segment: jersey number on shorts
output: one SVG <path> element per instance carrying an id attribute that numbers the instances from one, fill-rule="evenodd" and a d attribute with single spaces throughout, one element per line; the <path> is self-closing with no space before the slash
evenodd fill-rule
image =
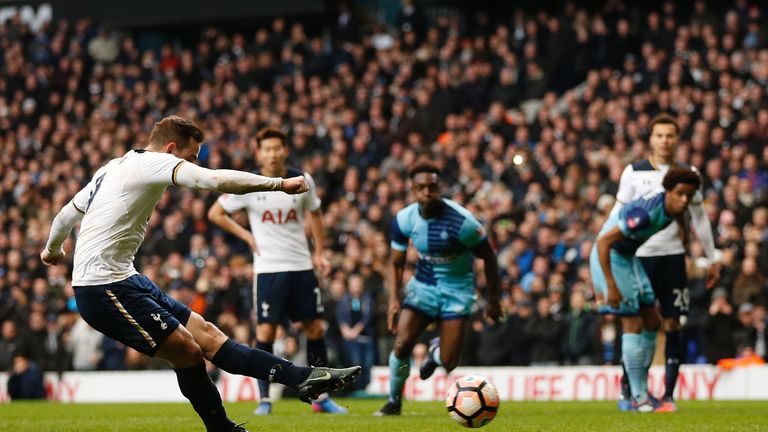
<path id="1" fill-rule="evenodd" d="M 86 208 L 86 213 L 90 207 L 93 200 L 101 185 L 106 173 L 104 173 L 96 180 L 94 189 L 93 190 L 90 194 L 88 202 Z"/>
<path id="2" fill-rule="evenodd" d="M 320 288 L 315 286 L 314 290 L 313 290 L 316 296 L 316 307 L 317 313 L 321 313 L 324 312 L 324 307 L 322 303 L 321 292 Z"/>
<path id="3" fill-rule="evenodd" d="M 674 300 L 673 305 L 683 311 L 688 311 L 690 302 L 690 293 L 688 287 L 684 288 L 677 288 L 673 289 Z"/>

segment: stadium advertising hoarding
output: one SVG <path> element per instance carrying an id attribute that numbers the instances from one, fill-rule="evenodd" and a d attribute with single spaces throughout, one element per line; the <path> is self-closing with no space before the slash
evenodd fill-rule
<path id="1" fill-rule="evenodd" d="M 417 371 L 408 379 L 404 395 L 407 400 L 430 401 L 444 400 L 449 385 L 461 375 L 480 374 L 494 381 L 502 400 L 522 401 L 527 400 L 545 401 L 598 400 L 614 400 L 618 392 L 621 369 L 616 367 L 537 367 L 459 368 L 448 377 L 438 372 L 428 381 L 419 380 Z M 67 372 L 60 377 L 54 373 L 46 373 L 46 389 L 49 399 L 62 402 L 180 402 L 186 401 L 178 390 L 175 374 L 171 371 L 142 371 L 138 372 Z M 725 371 L 709 365 L 685 365 L 681 369 L 676 395 L 678 400 L 768 400 L 768 387 L 759 384 L 768 382 L 768 366 L 755 366 Z M 256 381 L 250 378 L 222 373 L 218 386 L 225 401 L 256 401 L 258 392 Z M 375 367 L 368 390 L 372 394 L 386 395 L 388 388 L 388 367 Z M 649 388 L 654 395 L 663 392 L 664 367 L 653 367 L 649 376 Z M 0 380 L 0 401 L 9 402 L 6 387 L 7 373 Z"/>
<path id="2" fill-rule="evenodd" d="M 595 366 L 593 367 L 565 367 L 477 368 L 471 367 L 458 369 L 449 376 L 437 373 L 428 381 L 419 380 L 418 375 L 411 375 L 406 384 L 404 395 L 406 399 L 422 401 L 443 400 L 448 387 L 459 376 L 473 374 L 483 375 L 494 383 L 502 400 L 523 401 L 568 401 L 579 400 L 584 401 L 615 400 L 620 388 L 621 368 Z M 724 372 L 708 364 L 682 367 L 678 383 L 677 398 L 683 400 L 748 399 L 758 395 L 746 388 L 746 375 L 761 373 L 768 378 L 768 368 L 759 370 L 741 370 L 733 372 Z M 369 392 L 384 394 L 388 391 L 388 370 L 376 370 L 373 375 Z M 663 392 L 664 367 L 653 367 L 649 374 L 649 391 L 660 396 Z M 768 398 L 767 391 L 757 399 Z"/>

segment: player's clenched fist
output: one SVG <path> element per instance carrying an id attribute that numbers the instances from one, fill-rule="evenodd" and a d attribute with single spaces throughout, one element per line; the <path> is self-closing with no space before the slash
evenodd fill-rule
<path id="1" fill-rule="evenodd" d="M 308 186 L 303 176 L 299 176 L 290 178 L 282 180 L 282 191 L 288 194 L 298 194 L 303 193 L 308 191 Z"/>
<path id="2" fill-rule="evenodd" d="M 58 252 L 49 252 L 46 248 L 41 252 L 40 257 L 42 261 L 45 265 L 57 265 L 66 253 L 62 250 Z"/>

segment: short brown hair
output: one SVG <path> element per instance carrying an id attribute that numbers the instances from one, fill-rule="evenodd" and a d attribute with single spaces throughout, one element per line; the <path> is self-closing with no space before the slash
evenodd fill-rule
<path id="1" fill-rule="evenodd" d="M 283 146 L 287 145 L 287 135 L 278 129 L 270 127 L 265 127 L 258 131 L 256 135 L 256 139 L 257 149 L 261 145 L 263 140 L 274 138 L 276 138 L 280 140 Z"/>
<path id="2" fill-rule="evenodd" d="M 417 175 L 421 173 L 433 173 L 439 176 L 440 175 L 440 171 L 438 167 L 435 163 L 428 159 L 422 158 L 411 167 L 409 171 L 409 178 L 413 179 Z"/>
<path id="3" fill-rule="evenodd" d="M 182 147 L 187 146 L 192 139 L 197 143 L 203 142 L 204 134 L 203 130 L 192 121 L 182 117 L 173 115 L 164 118 L 156 123 L 150 135 L 149 142 L 150 145 L 164 145 L 170 142 L 176 142 L 178 146 Z"/>
<path id="4" fill-rule="evenodd" d="M 673 190 L 678 184 L 689 184 L 698 189 L 701 184 L 701 179 L 698 173 L 692 169 L 687 167 L 674 167 L 669 170 L 664 177 L 662 184 L 664 190 L 669 191 Z"/>
<path id="5" fill-rule="evenodd" d="M 669 124 L 673 125 L 677 134 L 679 134 L 679 126 L 675 118 L 670 115 L 665 113 L 661 113 L 654 117 L 651 121 L 650 128 L 651 133 L 656 124 Z"/>

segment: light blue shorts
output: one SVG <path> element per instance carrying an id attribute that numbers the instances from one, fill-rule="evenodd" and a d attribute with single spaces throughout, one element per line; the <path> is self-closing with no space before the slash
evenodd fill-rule
<path id="1" fill-rule="evenodd" d="M 414 278 L 408 284 L 406 288 L 406 294 L 403 307 L 417 311 L 433 319 L 438 320 L 465 319 L 472 313 L 472 309 L 476 301 L 477 297 L 474 286 L 468 286 L 464 289 L 437 287 L 439 286 L 429 285 L 419 281 Z"/>
<path id="2" fill-rule="evenodd" d="M 601 313 L 609 313 L 629 316 L 638 314 L 640 307 L 654 306 L 655 302 L 655 296 L 649 279 L 641 263 L 640 259 L 634 256 L 623 255 L 611 250 L 610 255 L 611 270 L 623 300 L 617 310 L 609 307 L 599 309 Z M 607 283 L 597 253 L 597 247 L 593 246 L 590 256 L 590 269 L 595 291 L 607 298 Z"/>

